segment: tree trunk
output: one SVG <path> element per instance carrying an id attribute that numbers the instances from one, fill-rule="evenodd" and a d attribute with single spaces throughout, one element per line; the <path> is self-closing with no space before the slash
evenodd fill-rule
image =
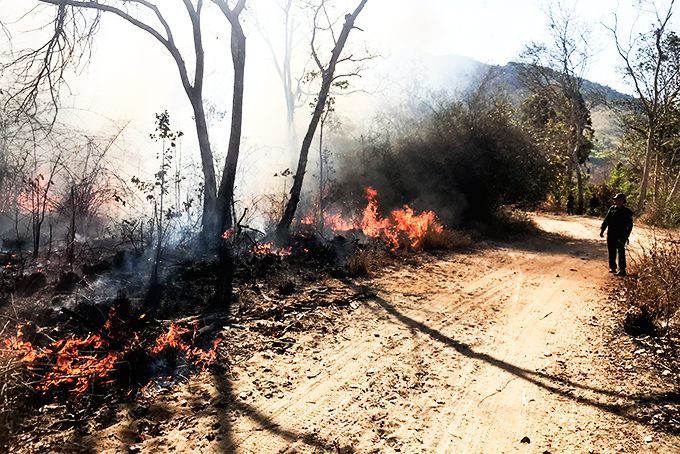
<path id="1" fill-rule="evenodd" d="M 246 49 L 246 37 L 241 26 L 239 17 L 245 6 L 246 0 L 239 0 L 232 10 L 226 0 L 212 0 L 220 8 L 231 25 L 231 53 L 234 70 L 234 80 L 232 106 L 232 117 L 228 149 L 218 194 L 218 214 L 219 230 L 216 236 L 221 273 L 218 277 L 215 294 L 212 302 L 214 307 L 224 309 L 229 317 L 234 271 L 234 259 L 231 249 L 231 239 L 224 237 L 224 233 L 233 227 L 233 207 L 235 179 L 240 149 L 243 113 L 243 107 Z"/>
<path id="2" fill-rule="evenodd" d="M 583 194 L 584 192 L 583 181 L 583 177 L 580 164 L 577 163 L 577 203 L 576 214 L 580 215 L 584 214 L 584 198 Z"/>
<path id="3" fill-rule="evenodd" d="M 678 172 L 674 184 L 670 193 L 667 199 L 668 203 L 672 202 L 677 196 L 677 195 L 680 190 L 680 172 Z"/>
<path id="4" fill-rule="evenodd" d="M 203 222 L 202 240 L 204 244 L 211 244 L 219 230 L 218 226 L 216 188 L 216 178 L 212 153 L 210 145 L 207 124 L 205 117 L 202 96 L 193 94 L 189 96 L 193 108 L 203 172 L 204 178 Z"/>
<path id="5" fill-rule="evenodd" d="M 583 180 L 580 161 L 579 163 L 579 153 L 583 131 L 580 126 L 576 126 L 575 135 L 575 144 L 573 152 L 573 165 L 575 169 L 577 178 L 577 201 L 576 214 L 581 215 L 584 213 L 584 195 Z M 571 116 L 575 119 L 575 114 Z M 575 123 L 577 120 L 574 120 Z"/>
<path id="6" fill-rule="evenodd" d="M 321 235 L 323 236 L 324 224 L 323 194 L 323 133 L 323 129 L 324 125 L 323 122 L 321 124 L 319 138 L 319 202 L 319 211 L 318 228 Z"/>
<path id="7" fill-rule="evenodd" d="M 651 120 L 649 123 L 649 129 L 646 147 L 645 164 L 643 169 L 643 173 L 640 186 L 640 190 L 637 208 L 637 212 L 640 213 L 643 211 L 648 188 L 649 168 L 650 170 L 651 159 L 653 148 L 653 138 L 655 131 L 655 124 Z"/>
<path id="8" fill-rule="evenodd" d="M 655 204 L 657 204 L 659 200 L 660 182 L 660 175 L 661 171 L 660 166 L 660 154 L 656 153 L 655 159 L 654 180 L 654 192 L 653 199 Z"/>
<path id="9" fill-rule="evenodd" d="M 219 236 L 233 226 L 233 220 L 231 215 L 236 172 L 239 156 L 242 126 L 246 47 L 246 38 L 237 17 L 232 23 L 231 50 L 234 69 L 234 80 L 231 127 L 229 145 L 218 196 L 219 212 Z"/>
<path id="10" fill-rule="evenodd" d="M 353 13 L 345 15 L 345 23 L 334 47 L 327 67 L 322 72 L 322 82 L 316 105 L 306 134 L 303 140 L 298 164 L 290 194 L 291 194 L 282 218 L 277 226 L 276 233 L 277 242 L 284 242 L 288 234 L 299 202 L 307 164 L 309 151 L 315 132 L 321 118 L 333 80 L 336 66 L 349 34 L 354 25 L 354 21 L 365 5 L 368 0 L 362 0 Z"/>

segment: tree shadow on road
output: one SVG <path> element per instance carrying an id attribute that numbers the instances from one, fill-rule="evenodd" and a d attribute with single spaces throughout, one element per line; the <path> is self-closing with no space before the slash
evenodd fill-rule
<path id="1" fill-rule="evenodd" d="M 467 358 L 484 362 L 547 391 L 578 403 L 588 405 L 609 413 L 643 425 L 653 425 L 637 414 L 640 409 L 649 408 L 660 404 L 671 403 L 680 403 L 680 394 L 671 392 L 667 393 L 640 393 L 631 395 L 599 388 L 575 382 L 562 377 L 519 367 L 488 354 L 475 350 L 467 344 L 445 335 L 437 330 L 402 313 L 392 304 L 376 294 L 377 289 L 370 289 L 362 288 L 361 292 L 370 296 L 386 312 L 404 325 L 420 332 L 456 351 Z M 666 427 L 654 426 L 656 430 L 660 430 L 670 434 L 677 435 L 674 431 Z M 586 394 L 592 394 L 592 396 L 574 394 L 573 389 L 581 390 Z M 626 403 L 619 403 L 622 399 Z"/>
<path id="2" fill-rule="evenodd" d="M 227 404 L 221 419 L 219 428 L 221 437 L 219 444 L 219 448 L 222 452 L 230 454 L 236 452 L 237 447 L 249 451 L 245 446 L 238 446 L 238 442 L 233 438 L 234 428 L 230 415 L 234 412 L 248 418 L 257 426 L 257 431 L 262 430 L 268 432 L 272 435 L 282 439 L 291 444 L 301 444 L 313 448 L 315 453 L 334 453 L 341 452 L 348 453 L 355 452 L 351 446 L 342 446 L 335 441 L 324 440 L 315 432 L 304 433 L 283 427 L 268 415 L 264 414 L 262 410 L 240 398 L 234 391 L 231 379 L 223 373 L 214 373 L 212 376 L 214 384 L 220 395 L 221 400 Z M 253 452 L 266 452 L 262 451 L 249 450 Z M 264 449 L 262 446 L 255 449 Z"/>
<path id="3" fill-rule="evenodd" d="M 580 239 L 553 232 L 540 231 L 538 235 L 506 242 L 492 242 L 492 246 L 498 246 L 516 250 L 541 254 L 546 254 L 565 255 L 577 258 L 586 258 L 596 260 L 607 261 L 607 248 L 605 240 L 595 236 L 591 239 Z"/>

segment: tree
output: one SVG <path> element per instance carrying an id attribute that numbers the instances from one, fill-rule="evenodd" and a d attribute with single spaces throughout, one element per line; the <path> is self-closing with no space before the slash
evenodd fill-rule
<path id="1" fill-rule="evenodd" d="M 38 173 L 35 177 L 25 181 L 28 206 L 31 216 L 31 229 L 33 244 L 33 258 L 38 257 L 41 241 L 41 237 L 42 227 L 48 206 L 51 203 L 50 190 L 54 182 L 54 178 L 60 165 L 61 155 L 57 155 L 54 159 L 46 176 L 42 173 Z"/>
<path id="2" fill-rule="evenodd" d="M 152 286 L 158 284 L 158 274 L 164 242 L 167 233 L 169 220 L 175 217 L 179 206 L 169 208 L 165 211 L 165 197 L 168 193 L 168 175 L 176 150 L 177 140 L 184 135 L 181 131 L 173 132 L 170 127 L 170 118 L 167 110 L 160 114 L 156 114 L 156 134 L 152 134 L 150 138 L 161 142 L 161 152 L 159 156 L 161 163 L 159 171 L 155 175 L 156 181 L 155 185 L 158 190 L 158 195 L 157 200 L 154 200 L 154 210 L 157 235 L 156 249 L 154 255 L 151 277 L 150 281 Z"/>
<path id="3" fill-rule="evenodd" d="M 327 64 L 323 64 L 318 53 L 315 40 L 318 32 L 322 30 L 318 24 L 319 16 L 329 17 L 325 8 L 326 2 L 322 0 L 315 12 L 314 19 L 314 25 L 311 42 L 311 48 L 312 56 L 318 68 L 321 79 L 321 85 L 312 117 L 302 144 L 297 169 L 295 175 L 290 197 L 282 218 L 277 226 L 276 236 L 279 241 L 283 241 L 288 234 L 299 202 L 307 164 L 309 151 L 316 129 L 321 119 L 331 87 L 340 78 L 347 77 L 347 74 L 335 75 L 336 67 L 340 62 L 353 61 L 352 55 L 341 58 L 343 50 L 351 30 L 355 28 L 354 23 L 357 17 L 366 4 L 367 0 L 362 0 L 352 14 L 345 14 L 345 21 L 341 31 L 334 43 L 330 59 Z M 332 23 L 328 28 L 332 30 Z"/>
<path id="4" fill-rule="evenodd" d="M 523 82 L 535 94 L 545 98 L 548 103 L 567 122 L 570 132 L 570 139 L 566 145 L 569 158 L 568 179 L 575 170 L 577 178 L 577 213 L 582 214 L 584 207 L 582 166 L 587 158 L 588 142 L 585 133 L 589 127 L 590 113 L 582 94 L 583 79 L 590 60 L 590 52 L 588 43 L 589 31 L 575 13 L 575 5 L 561 0 L 549 5 L 547 12 L 549 22 L 551 42 L 547 45 L 531 43 L 522 54 L 522 59 L 526 64 L 521 75 Z"/>
<path id="5" fill-rule="evenodd" d="M 660 119 L 675 102 L 680 94 L 680 43 L 676 34 L 667 30 L 672 16 L 675 0 L 670 0 L 666 8 L 660 10 L 656 3 L 645 1 L 640 2 L 641 7 L 645 5 L 651 6 L 654 19 L 653 29 L 637 36 L 626 44 L 622 42 L 619 34 L 617 16 L 614 16 L 614 25 L 607 28 L 613 35 L 617 50 L 624 64 L 624 74 L 633 87 L 642 105 L 646 119 L 647 139 L 637 209 L 638 213 L 643 210 L 646 202 L 652 160 L 657 148 L 656 137 Z"/>
<path id="6" fill-rule="evenodd" d="M 267 31 L 263 25 L 258 22 L 257 17 L 253 17 L 258 30 L 267 45 L 277 72 L 281 81 L 286 105 L 286 126 L 288 149 L 291 155 L 297 146 L 297 135 L 295 129 L 295 110 L 305 105 L 305 101 L 299 99 L 303 93 L 301 82 L 302 78 L 294 79 L 292 72 L 293 53 L 300 42 L 295 38 L 299 25 L 294 9 L 294 0 L 283 0 L 276 3 L 283 15 L 282 21 L 284 28 L 283 45 L 277 47 L 282 47 L 284 54 L 280 56 Z"/>
<path id="7" fill-rule="evenodd" d="M 231 129 L 227 155 L 218 194 L 219 206 L 219 233 L 221 234 L 231 228 L 233 224 L 231 215 L 233 204 L 233 194 L 240 147 L 243 113 L 243 99 L 245 75 L 246 43 L 246 38 L 240 23 L 239 17 L 245 6 L 247 0 L 239 0 L 233 9 L 229 8 L 227 0 L 212 0 L 221 10 L 231 25 L 231 52 L 234 71 L 234 80 Z"/>
<path id="8" fill-rule="evenodd" d="M 234 108 L 229 149 L 218 200 L 217 184 L 204 107 L 203 92 L 205 59 L 202 39 L 201 20 L 204 1 L 181 0 L 189 21 L 193 43 L 192 56 L 194 63 L 191 75 L 183 54 L 176 42 L 169 22 L 156 3 L 146 0 L 38 0 L 57 7 L 53 22 L 55 30 L 47 45 L 23 55 L 14 62 L 18 65 L 24 64 L 25 74 L 37 73 L 20 92 L 26 95 L 26 102 L 35 100 L 41 86 L 46 85 L 56 104 L 57 91 L 66 68 L 86 52 L 81 49 L 91 44 L 103 13 L 113 14 L 151 35 L 170 53 L 176 64 L 183 88 L 192 107 L 199 145 L 204 181 L 203 226 L 203 238 L 206 243 L 214 242 L 228 221 L 229 206 L 233 189 L 233 175 L 237 165 L 242 116 L 243 82 L 243 69 L 245 58 L 245 37 L 238 20 L 239 14 L 245 5 L 245 0 L 239 0 L 234 8 L 230 9 L 225 0 L 212 0 L 221 9 L 232 25 L 232 52 L 235 70 Z M 89 9 L 96 13 L 92 18 L 81 13 Z M 169 1 L 162 4 L 167 7 Z"/>

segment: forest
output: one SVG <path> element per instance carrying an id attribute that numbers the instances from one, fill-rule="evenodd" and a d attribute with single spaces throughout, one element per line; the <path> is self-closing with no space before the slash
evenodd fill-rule
<path id="1" fill-rule="evenodd" d="M 346 317 L 367 300 L 382 301 L 363 281 L 428 257 L 473 253 L 489 244 L 503 244 L 539 234 L 534 216 L 566 216 L 567 210 L 589 226 L 601 222 L 616 194 L 624 194 L 638 224 L 655 232 L 637 260 L 638 271 L 615 289 L 630 305 L 626 329 L 675 341 L 680 310 L 680 252 L 675 234 L 680 224 L 680 45 L 675 1 L 637 1 L 633 26 L 612 10 L 606 21 L 592 22 L 581 13 L 585 5 L 567 0 L 543 1 L 544 39 L 526 43 L 506 65 L 475 63 L 475 71 L 457 75 L 455 88 L 423 84 L 403 66 L 392 80 L 380 74 L 390 53 L 367 38 L 372 23 L 361 21 L 374 0 L 273 0 L 264 5 L 246 0 L 34 0 L 10 7 L 0 19 L 3 37 L 0 126 L 0 308 L 2 351 L 0 369 L 0 452 L 42 452 L 37 440 L 50 435 L 49 452 L 104 452 L 76 442 L 82 420 L 104 428 L 113 425 L 111 402 L 138 402 L 206 372 L 227 376 L 238 359 L 270 347 L 283 355 L 296 341 L 290 335 L 320 329 L 324 317 Z M 141 39 L 164 68 L 161 77 L 149 83 L 173 89 L 143 122 L 70 108 L 72 97 L 95 106 L 99 98 L 147 99 L 140 88 L 121 95 L 88 75 L 90 62 L 122 53 L 135 74 L 133 52 Z M 625 94 L 587 77 L 598 58 L 597 30 L 614 54 Z M 279 139 L 276 146 L 250 134 L 253 119 Z M 325 452 L 355 452 L 326 441 L 304 445 Z M 251 70 L 251 59 L 263 56 L 271 78 Z M 141 451 L 149 424 L 126 444 Z M 238 394 L 227 406 L 248 415 L 239 403 L 251 397 Z M 373 110 L 358 101 L 379 97 L 391 94 Z M 59 437 L 70 430 L 70 446 L 58 451 Z M 679 362 L 670 362 L 674 377 L 680 373 Z"/>

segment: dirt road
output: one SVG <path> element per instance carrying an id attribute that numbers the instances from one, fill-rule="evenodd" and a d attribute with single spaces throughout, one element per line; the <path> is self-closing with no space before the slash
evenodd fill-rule
<path id="1" fill-rule="evenodd" d="M 148 425 L 183 411 L 192 415 L 189 423 L 165 424 L 156 436 L 137 437 L 136 452 L 335 453 L 595 453 L 680 452 L 680 442 L 669 434 L 657 433 L 628 409 L 640 404 L 640 387 L 649 386 L 636 375 L 627 376 L 623 365 L 613 364 L 604 344 L 612 323 L 604 287 L 617 278 L 607 274 L 605 242 L 598 237 L 600 220 L 580 217 L 540 216 L 535 218 L 545 235 L 511 244 L 487 244 L 475 253 L 425 258 L 385 270 L 377 277 L 358 282 L 352 290 L 363 297 L 350 310 L 331 310 L 325 332 L 296 333 L 294 345 L 280 355 L 264 350 L 222 376 L 205 374 L 191 379 L 182 389 L 154 401 L 143 413 Z M 122 417 L 128 428 L 112 427 L 96 435 L 102 441 L 99 452 L 116 452 L 125 442 L 125 430 L 141 433 L 133 411 Z"/>

